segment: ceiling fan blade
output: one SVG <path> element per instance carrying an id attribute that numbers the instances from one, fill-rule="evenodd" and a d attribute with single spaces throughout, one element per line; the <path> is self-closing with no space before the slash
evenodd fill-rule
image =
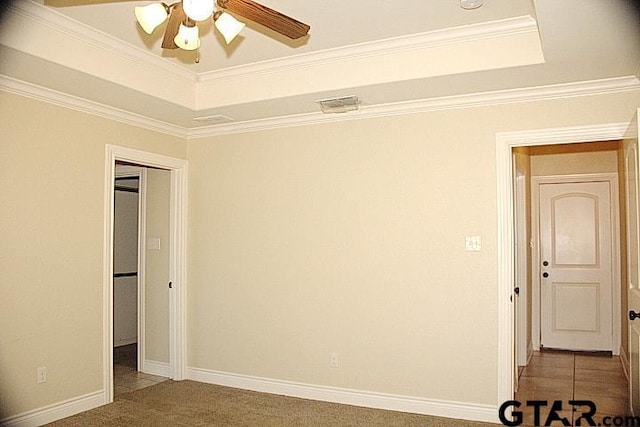
<path id="1" fill-rule="evenodd" d="M 306 35 L 310 31 L 310 26 L 278 12 L 252 0 L 218 0 L 218 5 L 222 8 L 262 25 L 283 35 L 292 39 L 297 39 Z"/>
<path id="2" fill-rule="evenodd" d="M 164 36 L 161 47 L 164 49 L 176 49 L 179 47 L 175 44 L 174 37 L 178 34 L 179 28 L 181 23 L 185 22 L 186 18 L 183 8 L 182 3 L 178 3 L 173 6 L 170 13 Z"/>

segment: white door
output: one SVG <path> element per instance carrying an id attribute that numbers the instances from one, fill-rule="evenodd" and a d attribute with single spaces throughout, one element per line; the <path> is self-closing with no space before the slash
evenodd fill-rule
<path id="1" fill-rule="evenodd" d="M 627 220 L 627 273 L 628 304 L 629 314 L 640 313 L 640 281 L 639 262 L 640 258 L 639 215 L 639 182 L 640 176 L 638 172 L 638 140 L 636 127 L 634 137 L 624 140 L 626 189 L 625 199 Z M 635 416 L 640 415 L 640 319 L 632 319 L 630 315 L 629 326 L 629 339 L 630 389 L 631 408 Z M 638 114 L 633 122 L 639 122 Z"/>
<path id="2" fill-rule="evenodd" d="M 539 184 L 540 232 L 541 339 L 542 347 L 573 350 L 591 350 L 612 351 L 612 226 L 610 182 L 584 182 Z"/>

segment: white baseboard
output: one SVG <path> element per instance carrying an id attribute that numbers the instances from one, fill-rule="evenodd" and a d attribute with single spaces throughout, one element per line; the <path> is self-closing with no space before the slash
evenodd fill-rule
<path id="1" fill-rule="evenodd" d="M 134 337 L 130 338 L 125 338 L 118 340 L 114 342 L 114 347 L 119 347 L 137 343 L 138 342 L 138 338 L 137 337 Z"/>
<path id="2" fill-rule="evenodd" d="M 620 358 L 625 375 L 628 381 L 630 381 L 630 377 L 629 373 L 630 371 L 630 364 L 628 356 L 624 348 L 622 346 L 620 349 Z"/>
<path id="3" fill-rule="evenodd" d="M 527 366 L 530 362 L 533 356 L 535 351 L 533 341 L 531 341 L 528 343 L 527 350 L 527 358 L 526 362 Z"/>
<path id="4" fill-rule="evenodd" d="M 321 401 L 365 407 L 468 420 L 488 422 L 494 423 L 498 422 L 498 406 L 438 400 L 387 394 L 291 382 L 195 368 L 187 368 L 187 379 L 207 383 L 255 391 Z"/>
<path id="5" fill-rule="evenodd" d="M 0 420 L 0 425 L 14 427 L 36 427 L 62 419 L 107 404 L 107 399 L 105 391 L 101 390 L 78 397 L 26 412 Z"/>
<path id="6" fill-rule="evenodd" d="M 144 360 L 143 362 L 141 371 L 144 373 L 154 375 L 166 377 L 170 377 L 170 367 L 169 363 L 149 360 Z"/>

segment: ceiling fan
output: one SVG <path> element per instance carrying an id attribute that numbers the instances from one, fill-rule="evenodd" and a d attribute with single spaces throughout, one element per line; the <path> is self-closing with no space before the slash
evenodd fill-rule
<path id="1" fill-rule="evenodd" d="M 161 3 L 154 3 L 140 7 L 135 7 L 135 15 L 139 24 L 146 33 L 150 34 L 163 23 L 167 21 L 162 44 L 162 49 L 174 49 L 195 50 L 200 47 L 199 30 L 196 22 L 212 19 L 215 27 L 229 44 L 240 32 L 244 28 L 245 24 L 237 20 L 233 15 L 253 21 L 291 39 L 298 39 L 308 34 L 310 26 L 252 0 L 181 0 L 171 4 Z M 79 0 L 73 4 L 106 3 L 123 0 Z M 58 0 L 50 0 L 46 3 L 55 5 Z"/>

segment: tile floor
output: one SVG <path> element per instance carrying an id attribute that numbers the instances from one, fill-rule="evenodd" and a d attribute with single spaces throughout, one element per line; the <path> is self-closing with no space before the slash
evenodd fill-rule
<path id="1" fill-rule="evenodd" d="M 169 378 L 147 374 L 137 371 L 137 344 L 126 345 L 114 348 L 114 398 L 122 394 L 150 386 L 167 380 Z"/>
<path id="2" fill-rule="evenodd" d="M 629 416 L 628 382 L 619 358 L 615 356 L 564 351 L 544 351 L 535 353 L 528 366 L 521 370 L 518 391 L 514 399 L 523 403 L 519 409 L 524 413 L 524 425 L 531 426 L 536 425 L 533 413 L 535 408 L 526 406 L 525 401 L 538 400 L 549 401 L 549 407 L 541 407 L 539 424 L 544 426 L 553 400 L 561 400 L 563 410 L 559 415 L 574 424 L 585 408 L 576 408 L 577 412 L 573 412 L 568 400 L 592 400 L 596 405 L 596 415 L 593 419 L 597 423 L 601 423 L 604 417 Z M 559 421 L 552 421 L 551 426 L 560 426 L 564 424 Z M 584 419 L 582 425 L 589 425 Z"/>

